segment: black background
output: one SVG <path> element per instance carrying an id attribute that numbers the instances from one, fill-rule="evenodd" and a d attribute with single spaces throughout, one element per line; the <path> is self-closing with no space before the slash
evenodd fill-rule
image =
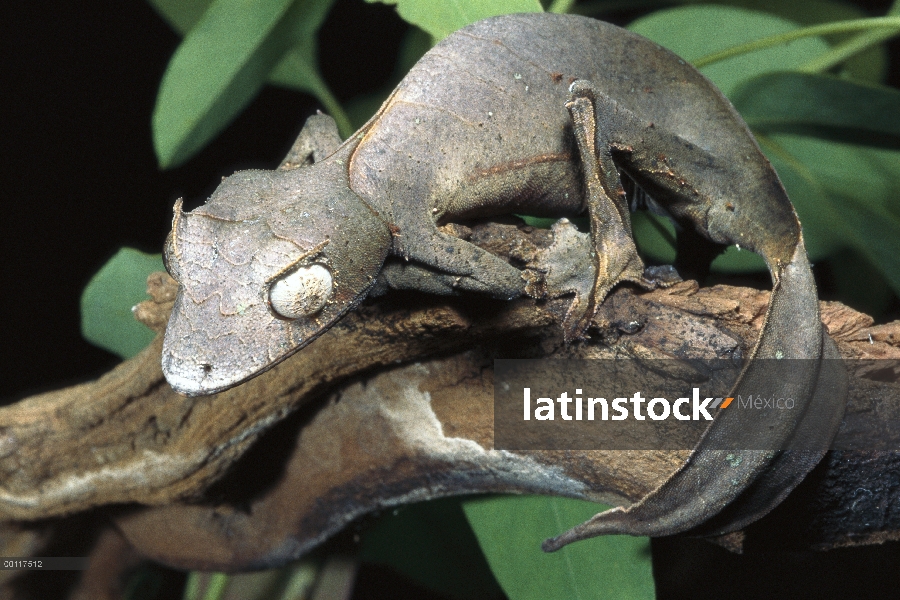
<path id="1" fill-rule="evenodd" d="M 83 341 L 79 327 L 79 296 L 88 279 L 123 245 L 158 253 L 169 228 L 173 201 L 183 195 L 189 208 L 197 205 L 212 192 L 220 178 L 242 168 L 274 168 L 287 150 L 307 116 L 318 107 L 314 100 L 299 93 L 267 86 L 241 117 L 201 153 L 178 169 L 159 171 L 152 149 L 150 121 L 159 82 L 180 39 L 144 0 L 96 0 L 85 2 L 3 2 L 1 19 L 2 71 L 0 190 L 2 197 L 2 305 L 2 399 L 7 401 L 97 376 L 119 362 L 116 357 Z M 741 597 L 753 580 L 772 582 L 766 593 L 804 594 L 802 588 L 821 594 L 829 589 L 843 597 L 877 597 L 885 582 L 867 579 L 897 573 L 897 549 L 868 549 L 856 554 L 830 553 L 826 560 L 788 555 L 774 565 L 721 553 L 707 544 L 673 546 L 668 542 L 655 545 L 657 574 L 669 589 L 668 597 L 695 597 L 699 589 Z M 377 88 L 390 76 L 400 38 L 406 27 L 391 8 L 355 0 L 338 0 L 319 36 L 322 73 L 341 102 Z M 880 0 L 856 3 L 881 15 L 891 2 Z M 713 579 L 689 556 L 695 553 L 698 560 L 715 560 Z M 725 580 L 747 570 L 757 575 L 729 587 Z M 897 43 L 892 45 L 892 84 L 898 80 Z"/>

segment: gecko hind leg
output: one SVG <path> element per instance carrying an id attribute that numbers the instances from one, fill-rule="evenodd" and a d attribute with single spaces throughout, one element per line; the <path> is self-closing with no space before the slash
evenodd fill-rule
<path id="1" fill-rule="evenodd" d="M 573 305 L 563 324 L 567 341 L 581 336 L 588 327 L 600 304 L 615 285 L 625 280 L 651 289 L 659 284 L 646 276 L 643 262 L 639 256 L 631 232 L 630 219 L 623 186 L 610 151 L 610 141 L 605 138 L 605 131 L 597 128 L 597 111 L 608 109 L 599 102 L 588 82 L 578 79 L 570 88 L 572 95 L 566 106 L 572 118 L 574 135 L 579 149 L 584 177 L 591 238 L 591 260 L 594 269 L 591 291 L 580 306 Z"/>

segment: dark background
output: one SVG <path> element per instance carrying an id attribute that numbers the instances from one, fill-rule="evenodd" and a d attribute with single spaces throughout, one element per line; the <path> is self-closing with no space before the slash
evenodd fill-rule
<path id="1" fill-rule="evenodd" d="M 212 192 L 220 178 L 242 168 L 275 168 L 306 119 L 318 106 L 314 100 L 299 93 L 268 86 L 241 116 L 200 154 L 178 169 L 162 172 L 156 166 L 149 125 L 159 82 L 180 39 L 144 0 L 98 0 L 86 2 L 4 2 L 0 12 L 0 44 L 2 48 L 2 93 L 0 125 L 0 193 L 2 197 L 2 305 L 2 403 L 97 376 L 115 365 L 119 359 L 81 339 L 79 297 L 88 280 L 122 245 L 158 253 L 169 228 L 174 199 L 184 196 L 188 207 L 197 206 Z M 812 555 L 806 553 L 772 558 L 737 557 L 704 543 L 667 541 L 654 544 L 657 576 L 668 597 L 694 597 L 702 589 L 708 598 L 724 594 L 734 597 L 822 594 L 844 597 L 883 597 L 880 592 L 896 593 L 897 546 Z M 338 0 L 320 34 L 320 58 L 324 76 L 341 102 L 380 88 L 391 74 L 399 41 L 406 27 L 391 8 L 355 0 Z M 856 3 L 881 15 L 891 2 L 876 0 Z M 893 43 L 891 82 L 897 84 L 900 48 Z M 633 15 L 619 15 L 622 23 Z"/>

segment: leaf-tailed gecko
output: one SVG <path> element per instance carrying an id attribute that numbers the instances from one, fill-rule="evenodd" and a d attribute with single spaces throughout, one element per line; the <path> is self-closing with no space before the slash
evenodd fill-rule
<path id="1" fill-rule="evenodd" d="M 763 423 L 740 411 L 721 411 L 684 465 L 657 489 L 632 506 L 607 511 L 543 545 L 547 551 L 579 539 L 610 533 L 659 536 L 685 532 L 714 534 L 735 530 L 764 515 L 782 500 L 820 459 L 843 416 L 842 377 L 818 369 L 822 359 L 839 356 L 819 321 L 817 295 L 797 218 L 779 179 L 734 108 L 704 76 L 673 53 L 633 33 L 589 18 L 548 14 L 499 16 L 471 25 L 444 39 L 419 61 L 369 122 L 343 144 L 326 117 L 312 117 L 280 169 L 241 171 L 224 180 L 206 204 L 186 214 L 178 203 L 165 252 L 167 268 L 181 286 L 166 332 L 162 363 L 166 379 L 179 392 L 194 395 L 219 392 L 262 372 L 302 348 L 365 298 L 380 276 L 391 285 L 442 293 L 476 292 L 509 300 L 527 292 L 522 272 L 496 256 L 438 229 L 442 223 L 506 213 L 561 217 L 588 214 L 590 225 L 590 255 L 564 326 L 567 340 L 580 338 L 611 287 L 626 280 L 648 288 L 660 283 L 645 268 L 632 240 L 625 180 L 656 210 L 713 241 L 758 252 L 767 262 L 774 285 L 765 325 L 739 380 L 758 391 L 796 398 L 798 407 Z M 812 359 L 793 377 L 771 381 L 761 359 Z M 757 437 L 760 450 L 722 451 L 739 431 Z M 547 288 L 549 296 L 572 290 Z"/>

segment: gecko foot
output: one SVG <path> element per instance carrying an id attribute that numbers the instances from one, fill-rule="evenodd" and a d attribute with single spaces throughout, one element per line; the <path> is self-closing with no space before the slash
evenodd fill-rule
<path id="1" fill-rule="evenodd" d="M 660 265 L 658 266 L 649 266 L 644 269 L 644 278 L 656 287 L 666 288 L 683 281 L 683 279 L 673 265 Z"/>
<path id="2" fill-rule="evenodd" d="M 590 258 L 592 247 L 590 234 L 580 232 L 574 224 L 564 217 L 552 226 L 553 240 L 551 245 L 537 253 L 533 261 L 529 264 L 524 276 L 527 282 L 526 292 L 529 296 L 540 299 L 553 299 L 569 294 L 574 294 L 574 298 L 563 320 L 563 326 L 567 342 L 577 339 L 587 326 L 582 327 L 580 331 L 575 331 L 578 323 L 590 320 L 594 315 L 585 315 L 594 282 L 594 267 Z"/>
<path id="3" fill-rule="evenodd" d="M 561 219 L 552 226 L 553 242 L 549 247 L 538 252 L 528 265 L 524 276 L 527 282 L 525 291 L 529 296 L 539 299 L 553 299 L 569 294 L 575 294 L 562 323 L 565 340 L 569 343 L 583 336 L 603 299 L 617 281 L 597 283 L 596 268 L 592 259 L 593 243 L 590 234 L 581 232 L 567 219 Z M 681 279 L 672 267 L 651 267 L 643 271 L 643 276 L 626 278 L 646 289 L 669 286 Z"/>

